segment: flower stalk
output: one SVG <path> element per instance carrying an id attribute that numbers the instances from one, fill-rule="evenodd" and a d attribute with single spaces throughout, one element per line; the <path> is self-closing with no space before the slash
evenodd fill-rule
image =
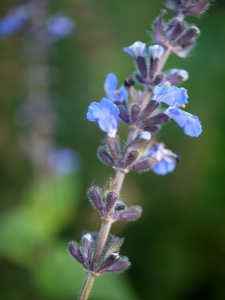
<path id="1" fill-rule="evenodd" d="M 83 236 L 80 244 L 69 242 L 69 251 L 76 260 L 83 265 L 87 275 L 79 299 L 88 299 L 95 277 L 107 272 L 120 272 L 126 270 L 130 265 L 128 258 L 119 256 L 119 252 L 124 240 L 111 235 L 110 230 L 113 223 L 119 220 L 133 221 L 141 217 L 142 207 L 135 206 L 127 207 L 121 198 L 121 191 L 126 173 L 133 171 L 143 172 L 151 170 L 158 175 L 165 175 L 173 171 L 179 161 L 179 155 L 174 154 L 171 150 L 165 148 L 164 143 L 157 141 L 157 134 L 165 123 L 169 120 L 174 120 L 187 136 L 198 137 L 202 131 L 201 123 L 197 117 L 183 110 L 188 102 L 188 94 L 186 88 L 174 86 L 188 79 L 188 74 L 185 70 L 173 69 L 166 72 L 163 69 L 171 53 L 185 58 L 195 46 L 199 31 L 196 27 L 188 25 L 184 20 L 185 14 L 197 15 L 207 8 L 209 1 L 199 1 L 195 4 L 191 1 L 179 1 L 171 0 L 165 5 L 175 13 L 175 17 L 165 23 L 163 19 L 166 12 L 164 10 L 153 24 L 153 41 L 158 44 L 150 46 L 146 52 L 146 44 L 138 41 L 122 50 L 132 56 L 136 64 L 137 72 L 132 76 L 127 77 L 124 82 L 124 86 L 118 87 L 118 82 L 114 73 L 108 73 L 104 85 L 106 96 L 99 102 L 92 102 L 88 109 L 87 119 L 92 122 L 97 122 L 101 130 L 108 134 L 97 151 L 99 159 L 116 170 L 115 178 L 110 180 L 105 188 L 91 187 L 88 192 L 89 199 L 95 209 L 99 212 L 102 222 L 100 233 L 88 233 Z M 120 122 L 126 123 L 129 129 L 125 146 L 121 147 L 117 132 Z M 143 91 L 135 88 L 135 80 L 143 86 Z"/>

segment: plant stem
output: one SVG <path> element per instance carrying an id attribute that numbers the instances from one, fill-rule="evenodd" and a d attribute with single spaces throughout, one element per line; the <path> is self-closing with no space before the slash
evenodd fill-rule
<path id="1" fill-rule="evenodd" d="M 84 283 L 80 294 L 78 300 L 84 300 L 88 299 L 88 297 L 90 293 L 94 282 L 96 277 L 97 276 L 92 273 L 87 273 L 87 275 Z"/>

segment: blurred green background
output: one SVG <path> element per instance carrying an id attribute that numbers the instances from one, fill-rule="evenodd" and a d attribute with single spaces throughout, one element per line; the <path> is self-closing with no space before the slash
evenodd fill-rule
<path id="1" fill-rule="evenodd" d="M 86 121 L 87 106 L 93 101 L 98 101 L 104 96 L 103 83 L 108 72 L 116 73 L 120 82 L 134 71 L 132 59 L 121 50 L 138 40 L 151 44 L 149 34 L 151 23 L 162 7 L 162 1 L 132 0 L 128 1 L 110 0 L 57 0 L 49 2 L 49 13 L 63 11 L 76 21 L 76 29 L 72 36 L 51 44 L 49 63 L 57 72 L 56 80 L 52 80 L 50 88 L 52 103 L 59 120 L 53 143 L 77 151 L 82 157 L 81 167 L 75 174 L 64 176 L 55 175 L 40 181 L 33 174 L 33 168 L 21 148 L 21 136 L 25 129 L 16 123 L 16 112 L 26 98 L 26 86 L 23 75 L 26 64 L 24 50 L 26 46 L 26 34 L 21 32 L 0 41 L 0 192 L 1 196 L 0 209 L 0 295 L 3 300 L 41 299 L 64 300 L 76 299 L 85 276 L 83 269 L 66 251 L 67 243 L 72 240 L 80 241 L 82 229 L 97 231 L 100 226 L 99 216 L 91 207 L 86 198 L 86 190 L 93 183 L 102 187 L 109 176 L 113 176 L 113 170 L 100 164 L 95 154 L 100 141 L 104 136 L 97 125 Z M 124 300 L 128 299 L 181 300 L 199 299 L 212 300 L 225 300 L 225 168 L 224 157 L 225 99 L 224 95 L 225 69 L 225 2 L 219 0 L 206 14 L 197 19 L 190 17 L 187 21 L 198 26 L 202 33 L 198 45 L 187 59 L 171 56 L 165 68 L 182 68 L 189 72 L 189 80 L 182 85 L 189 90 L 189 103 L 187 111 L 198 116 L 202 123 L 203 133 L 197 139 L 186 136 L 176 124 L 171 122 L 160 131 L 159 141 L 164 141 L 169 149 L 181 155 L 181 160 L 174 172 L 164 177 L 149 173 L 127 175 L 122 191 L 123 200 L 129 205 L 142 205 L 143 215 L 139 221 L 132 223 L 116 223 L 112 230 L 115 235 L 126 238 L 120 254 L 128 256 L 132 264 L 131 268 L 121 275 L 104 275 L 96 280 L 91 299 Z M 0 4 L 0 18 L 19 2 L 12 0 L 2 0 Z M 121 134 L 125 139 L 126 128 L 122 125 Z"/>

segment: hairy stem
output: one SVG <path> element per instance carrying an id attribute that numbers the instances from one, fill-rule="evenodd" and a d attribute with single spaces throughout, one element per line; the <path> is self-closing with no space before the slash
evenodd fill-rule
<path id="1" fill-rule="evenodd" d="M 88 299 L 90 293 L 96 277 L 93 273 L 87 273 L 87 275 L 84 282 L 81 292 L 79 296 L 78 300 L 84 300 Z"/>

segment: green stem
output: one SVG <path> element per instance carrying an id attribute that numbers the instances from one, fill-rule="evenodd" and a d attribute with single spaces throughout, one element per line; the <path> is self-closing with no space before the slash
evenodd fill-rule
<path id="1" fill-rule="evenodd" d="M 89 296 L 93 285 L 96 277 L 96 275 L 92 273 L 87 273 L 87 275 L 84 283 L 80 294 L 78 300 L 84 300 L 88 299 Z"/>

